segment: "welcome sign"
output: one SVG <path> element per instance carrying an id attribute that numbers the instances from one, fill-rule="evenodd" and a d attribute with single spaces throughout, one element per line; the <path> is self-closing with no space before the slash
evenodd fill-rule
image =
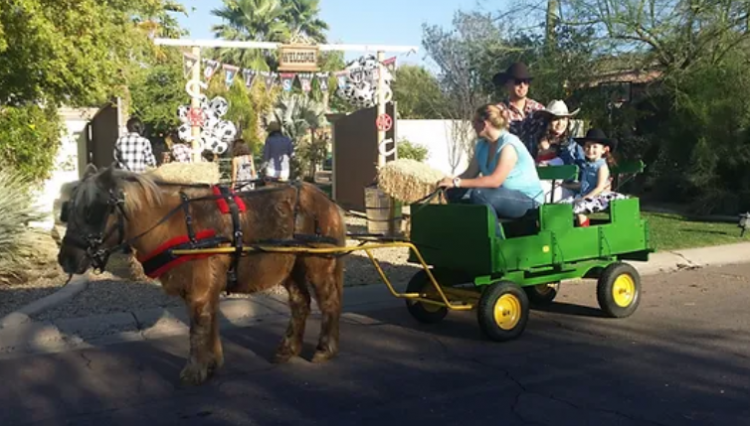
<path id="1" fill-rule="evenodd" d="M 311 45 L 281 45 L 279 48 L 279 58 L 280 62 L 278 71 L 291 71 L 314 72 L 318 70 L 318 56 L 319 50 L 317 46 Z"/>

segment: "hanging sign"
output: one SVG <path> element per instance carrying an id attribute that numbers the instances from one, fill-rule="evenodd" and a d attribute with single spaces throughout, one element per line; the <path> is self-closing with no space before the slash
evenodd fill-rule
<path id="1" fill-rule="evenodd" d="M 319 50 L 318 46 L 312 45 L 294 44 L 296 45 L 279 45 L 279 71 L 289 71 L 314 72 L 318 70 L 318 54 Z"/>

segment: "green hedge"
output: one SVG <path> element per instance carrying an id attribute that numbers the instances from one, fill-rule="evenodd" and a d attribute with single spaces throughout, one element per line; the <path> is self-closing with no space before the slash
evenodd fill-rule
<path id="1" fill-rule="evenodd" d="M 16 170 L 24 177 L 38 183 L 48 178 L 54 166 L 55 158 L 59 148 L 62 131 L 64 127 L 56 107 L 52 106 L 42 107 L 36 104 L 17 107 L 0 107 L 0 169 L 12 168 Z"/>

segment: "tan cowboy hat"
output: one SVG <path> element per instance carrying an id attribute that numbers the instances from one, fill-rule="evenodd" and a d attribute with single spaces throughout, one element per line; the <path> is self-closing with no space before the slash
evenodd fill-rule
<path id="1" fill-rule="evenodd" d="M 560 100 L 552 100 L 547 106 L 547 107 L 539 111 L 540 113 L 544 113 L 552 115 L 556 117 L 573 117 L 580 112 L 580 107 L 571 113 L 564 101 Z"/>

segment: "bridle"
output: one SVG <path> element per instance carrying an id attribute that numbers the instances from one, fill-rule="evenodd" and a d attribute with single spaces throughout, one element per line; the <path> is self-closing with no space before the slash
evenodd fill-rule
<path id="1" fill-rule="evenodd" d="M 109 258 L 111 254 L 123 248 L 131 242 L 124 240 L 125 232 L 125 221 L 127 217 L 124 207 L 125 202 L 124 193 L 120 190 L 110 189 L 103 216 L 100 220 L 99 229 L 84 235 L 66 232 L 61 244 L 72 246 L 84 250 L 94 270 L 104 271 Z M 60 221 L 64 223 L 68 222 L 71 209 L 69 200 L 62 204 Z M 117 244 L 109 249 L 101 246 L 112 237 L 117 232 Z M 118 213 L 116 222 L 107 229 L 107 224 L 109 216 Z"/>

